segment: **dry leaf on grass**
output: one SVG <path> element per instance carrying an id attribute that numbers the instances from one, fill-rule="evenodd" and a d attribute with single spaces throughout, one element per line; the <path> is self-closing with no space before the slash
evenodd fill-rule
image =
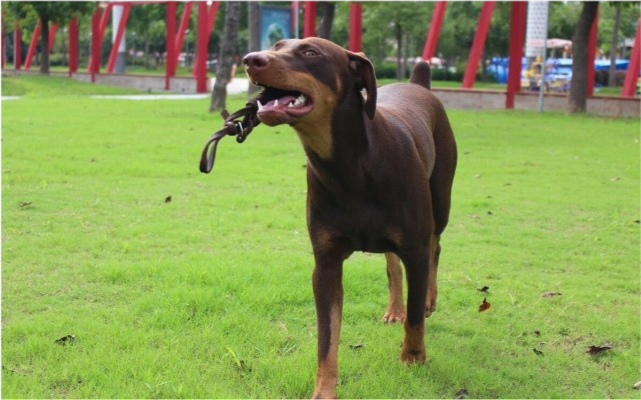
<path id="1" fill-rule="evenodd" d="M 590 346 L 586 352 L 591 355 L 597 355 L 605 351 L 614 348 L 613 344 L 609 343 L 599 346 L 593 346 L 595 345 Z"/>
<path id="2" fill-rule="evenodd" d="M 559 295 L 561 295 L 563 294 L 559 292 L 555 292 L 549 291 L 551 292 L 546 292 L 542 294 L 542 297 L 551 297 Z"/>
<path id="3" fill-rule="evenodd" d="M 491 304 L 486 300 L 488 299 L 484 298 L 482 303 L 479 307 L 479 312 L 484 312 L 491 308 Z"/>
<path id="4" fill-rule="evenodd" d="M 481 287 L 483 288 L 477 289 L 477 291 L 485 293 L 488 293 L 489 288 L 490 287 L 486 286 Z"/>
<path id="5" fill-rule="evenodd" d="M 67 335 L 55 340 L 54 344 L 55 343 L 60 345 L 73 344 L 76 338 L 75 335 Z"/>

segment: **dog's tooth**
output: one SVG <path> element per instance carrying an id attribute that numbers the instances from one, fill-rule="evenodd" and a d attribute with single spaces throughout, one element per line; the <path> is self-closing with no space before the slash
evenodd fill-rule
<path id="1" fill-rule="evenodd" d="M 288 107 L 293 107 L 294 106 L 294 102 L 289 102 L 287 106 Z"/>
<path id="2" fill-rule="evenodd" d="M 257 100 L 258 110 L 260 111 L 263 107 L 263 105 L 259 102 L 261 101 Z"/>
<path id="3" fill-rule="evenodd" d="M 306 98 L 302 93 L 299 97 L 301 105 L 302 104 L 304 104 L 305 103 L 307 99 Z"/>
<path id="4" fill-rule="evenodd" d="M 274 107 L 278 107 L 279 105 L 278 100 L 277 98 L 274 102 L 273 108 Z"/>

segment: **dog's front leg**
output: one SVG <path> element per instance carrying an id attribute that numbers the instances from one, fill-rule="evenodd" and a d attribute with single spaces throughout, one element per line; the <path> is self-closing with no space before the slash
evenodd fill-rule
<path id="1" fill-rule="evenodd" d="M 313 287 L 317 314 L 318 342 L 318 360 L 316 380 L 313 398 L 336 398 L 336 388 L 338 376 L 338 351 L 341 323 L 343 298 L 342 275 L 342 268 L 343 258 L 329 252 L 316 253 L 316 265 L 313 275 Z"/>
<path id="2" fill-rule="evenodd" d="M 427 246 L 424 248 L 415 250 L 411 252 L 404 254 L 401 258 L 405 266 L 408 289 L 407 302 L 407 314 L 404 324 L 405 335 L 402 348 L 401 357 L 402 361 L 408 364 L 418 362 L 425 362 L 426 356 L 424 341 L 425 325 L 425 308 L 427 291 L 430 260 L 430 250 Z"/>

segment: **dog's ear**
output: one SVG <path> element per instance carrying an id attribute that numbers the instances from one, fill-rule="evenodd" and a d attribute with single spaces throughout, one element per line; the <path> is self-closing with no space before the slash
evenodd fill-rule
<path id="1" fill-rule="evenodd" d="M 375 117 L 377 92 L 376 79 L 373 65 L 366 57 L 364 53 L 355 53 L 347 51 L 350 71 L 356 76 L 359 89 L 365 89 L 367 93 L 367 99 L 365 103 L 365 111 L 370 120 Z"/>

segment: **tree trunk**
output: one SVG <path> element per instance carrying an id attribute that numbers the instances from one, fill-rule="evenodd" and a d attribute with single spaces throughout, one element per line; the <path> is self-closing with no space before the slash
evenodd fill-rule
<path id="1" fill-rule="evenodd" d="M 149 44 L 149 34 L 145 32 L 144 39 L 145 43 L 144 47 L 145 49 L 144 51 L 145 69 L 150 69 L 150 63 Z"/>
<path id="2" fill-rule="evenodd" d="M 618 44 L 618 32 L 620 23 L 621 15 L 621 6 L 617 4 L 613 6 L 616 8 L 615 20 L 613 30 L 611 46 L 610 55 L 609 81 L 608 86 L 611 87 L 616 87 L 616 59 Z"/>
<path id="3" fill-rule="evenodd" d="M 241 2 L 235 1 L 226 3 L 223 37 L 221 42 L 221 46 L 219 60 L 216 72 L 216 77 L 211 99 L 210 108 L 210 112 L 224 109 L 226 104 L 227 91 L 226 87 L 231 79 L 232 67 L 238 40 L 239 23 L 241 16 Z"/>
<path id="4" fill-rule="evenodd" d="M 402 28 L 400 24 L 396 23 L 396 29 L 397 51 L 397 65 L 396 78 L 399 82 L 403 79 L 402 72 Z"/>
<path id="5" fill-rule="evenodd" d="M 260 51 L 260 43 L 259 20 L 259 6 L 258 2 L 249 2 L 248 5 L 249 33 L 248 44 L 249 48 L 249 52 Z M 260 91 L 260 87 L 255 85 L 250 82 L 248 90 L 248 96 L 252 96 Z"/>
<path id="6" fill-rule="evenodd" d="M 588 68 L 594 68 L 594 64 L 588 61 L 588 41 L 591 27 L 597 13 L 599 2 L 584 2 L 581 14 L 578 21 L 573 37 L 573 49 L 572 78 L 569 96 L 569 111 L 573 113 L 581 112 L 585 112 L 587 103 Z"/>
<path id="7" fill-rule="evenodd" d="M 319 31 L 318 33 L 320 37 L 331 40 L 331 32 L 335 13 L 336 3 L 323 1 L 318 3 L 318 5 L 321 9 L 321 21 Z"/>
<path id="8" fill-rule="evenodd" d="M 41 43 L 40 74 L 49 75 L 49 17 L 44 14 L 41 18 Z"/>

